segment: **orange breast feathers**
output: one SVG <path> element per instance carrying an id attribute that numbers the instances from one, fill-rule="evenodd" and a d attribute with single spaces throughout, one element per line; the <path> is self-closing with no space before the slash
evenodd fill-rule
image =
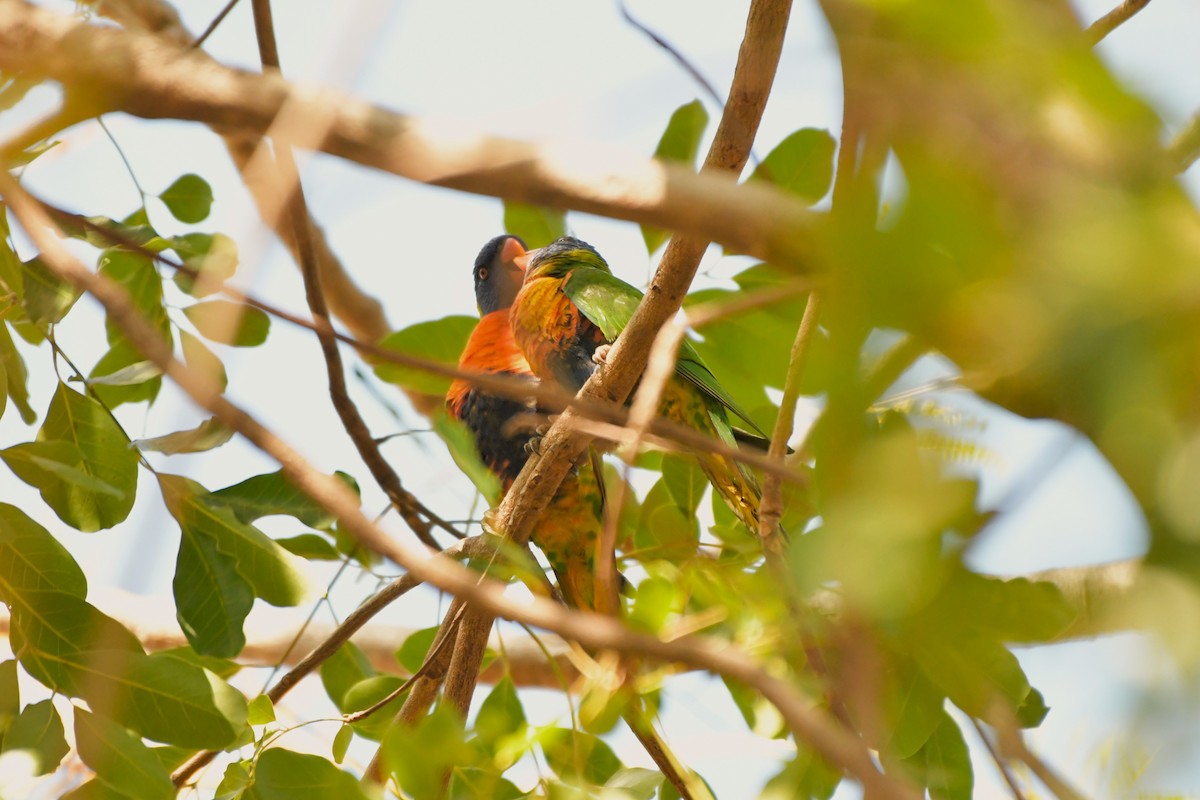
<path id="1" fill-rule="evenodd" d="M 472 331 L 459 362 L 459 369 L 485 372 L 532 376 L 533 372 L 514 339 L 509 321 L 509 309 L 502 309 L 484 316 Z M 465 380 L 454 380 L 447 395 L 447 402 L 456 417 L 473 386 Z"/>
<path id="2" fill-rule="evenodd" d="M 575 341 L 580 323 L 580 312 L 561 290 L 562 279 L 543 277 L 525 283 L 511 309 L 511 323 L 516 343 L 525 354 L 534 373 L 544 379 L 555 379 L 554 366 L 570 348 Z"/>

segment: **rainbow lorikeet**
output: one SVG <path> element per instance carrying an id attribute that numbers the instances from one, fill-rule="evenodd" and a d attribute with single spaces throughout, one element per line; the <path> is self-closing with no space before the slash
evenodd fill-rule
<path id="1" fill-rule="evenodd" d="M 574 607 L 595 609 L 595 549 L 603 523 L 603 494 L 593 462 L 570 473 L 543 513 L 531 538 L 545 555 L 555 573 L 564 599 Z M 477 257 L 473 271 L 475 292 L 481 318 L 471 334 L 458 365 L 463 369 L 536 378 L 513 338 L 508 311 L 522 283 L 523 271 L 517 260 L 527 255 L 523 242 L 515 236 L 498 236 L 487 242 Z M 526 462 L 532 432 L 509 431 L 506 424 L 517 415 L 534 410 L 525 402 L 484 392 L 461 379 L 453 382 L 446 398 L 449 414 L 464 423 L 471 433 L 482 461 L 500 480 L 502 492 L 507 492 Z"/>
<path id="2" fill-rule="evenodd" d="M 603 257 L 590 245 L 574 237 L 564 237 L 517 260 L 526 267 L 523 285 L 512 304 L 510 321 L 516 341 L 538 378 L 555 382 L 569 391 L 577 392 L 602 362 L 606 350 L 628 323 L 643 296 L 641 292 L 613 275 Z M 659 404 L 659 415 L 734 445 L 736 441 L 768 437 L 725 391 L 691 345 L 684 340 L 679 351 L 674 377 L 667 383 Z M 744 465 L 722 454 L 698 452 L 697 456 L 701 469 L 742 522 L 757 534 L 761 489 L 754 475 Z M 729 411 L 749 425 L 754 432 L 738 430 L 729 421 Z"/>

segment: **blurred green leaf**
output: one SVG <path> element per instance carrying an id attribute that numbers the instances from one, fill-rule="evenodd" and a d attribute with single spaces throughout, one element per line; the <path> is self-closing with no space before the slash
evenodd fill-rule
<path id="1" fill-rule="evenodd" d="M 662 479 L 675 503 L 686 516 L 694 516 L 708 486 L 708 480 L 694 458 L 670 454 L 664 454 L 661 467 Z"/>
<path id="2" fill-rule="evenodd" d="M 213 199 L 213 194 L 210 186 L 204 179 L 197 175 L 189 173 L 180 177 L 162 192 L 159 196 L 173 216 L 180 221 L 191 224 L 199 223 L 209 216 Z"/>
<path id="3" fill-rule="evenodd" d="M 211 450 L 228 442 L 234 436 L 234 431 L 215 417 L 210 417 L 195 428 L 150 438 L 134 440 L 133 444 L 141 451 L 159 452 L 168 455 L 203 452 Z"/>
<path id="4" fill-rule="evenodd" d="M 443 790 L 442 777 L 453 767 L 459 769 L 477 766 L 477 760 L 472 749 L 465 742 L 462 722 L 455 711 L 444 703 L 439 703 L 431 713 L 413 725 L 392 725 L 384 738 L 382 748 L 383 764 L 403 791 L 416 798 L 439 796 Z"/>
<path id="5" fill-rule="evenodd" d="M 973 797 L 974 779 L 969 750 L 958 726 L 950 715 L 943 712 L 940 723 L 919 753 L 906 760 L 906 765 L 928 789 L 932 800 L 969 800 Z"/>
<path id="6" fill-rule="evenodd" d="M 788 762 L 780 773 L 768 781 L 760 796 L 760 800 L 794 800 L 798 798 L 807 798 L 811 800 L 830 800 L 842 779 L 841 772 L 831 767 L 822 759 L 805 746 L 799 746 L 795 757 Z"/>
<path id="7" fill-rule="evenodd" d="M 694 165 L 708 120 L 708 113 L 698 99 L 678 107 L 672 114 L 655 150 L 654 156 L 660 160 L 680 162 Z M 668 232 L 642 225 L 642 234 L 648 253 L 653 253 L 667 238 Z"/>
<path id="8" fill-rule="evenodd" d="M 440 319 L 418 323 L 391 334 L 379 342 L 382 347 L 402 354 L 424 358 L 450 366 L 456 366 L 468 339 L 478 320 L 469 316 L 450 316 Z M 392 363 L 379 363 L 374 370 L 380 379 L 408 389 L 433 395 L 445 395 L 450 386 L 451 378 L 436 375 L 414 368 Z"/>
<path id="9" fill-rule="evenodd" d="M 581 780 L 596 786 L 602 786 L 624 767 L 611 748 L 602 740 L 590 734 L 565 728 L 547 727 L 538 731 L 537 740 L 541 745 L 548 766 L 564 781 Z"/>
<path id="10" fill-rule="evenodd" d="M 527 793 L 521 791 L 516 785 L 500 776 L 495 769 L 456 766 L 452 768 L 449 791 L 449 800 L 476 800 L 476 798 L 488 798 L 492 800 L 520 800 L 531 796 Z"/>
<path id="11" fill-rule="evenodd" d="M 641 626 L 646 630 L 655 633 L 659 632 L 669 616 L 674 612 L 681 610 L 683 598 L 678 584 L 661 577 L 652 576 L 641 581 L 638 585 L 629 617 L 631 623 Z"/>
<path id="12" fill-rule="evenodd" d="M 134 363 L 110 373 L 99 373 L 100 363 L 94 373 L 95 377 L 89 377 L 85 382 L 90 386 L 128 386 L 140 384 L 162 375 L 162 370 L 152 362 L 143 360 Z"/>
<path id="13" fill-rule="evenodd" d="M 33 751 L 38 759 L 37 774 L 44 775 L 54 772 L 69 750 L 65 737 L 64 728 L 58 712 L 50 700 L 44 700 L 25 707 L 11 722 L 5 734 L 0 752 L 24 749 Z"/>
<path id="14" fill-rule="evenodd" d="M 422 665 L 437 634 L 438 625 L 413 632 L 405 639 L 396 654 L 397 659 L 403 667 L 411 673 L 415 673 Z"/>
<path id="15" fill-rule="evenodd" d="M 173 277 L 176 286 L 182 291 L 195 297 L 204 297 L 219 290 L 222 284 L 234 275 L 238 266 L 238 250 L 235 242 L 225 234 L 190 233 L 169 239 L 172 249 L 180 256 L 185 266 L 199 274 L 195 276 L 178 269 Z"/>
<path id="16" fill-rule="evenodd" d="M 44 265 L 39 256 L 20 264 L 23 306 L 29 319 L 43 325 L 56 323 L 62 320 L 73 306 L 80 294 L 76 288 Z"/>
<path id="17" fill-rule="evenodd" d="M 899 758 L 907 758 L 915 754 L 928 740 L 941 723 L 945 715 L 944 709 L 945 695 L 936 688 L 921 671 L 908 664 L 903 664 L 886 677 L 884 705 L 892 726 L 888 747 L 890 753 Z"/>
<path id="18" fill-rule="evenodd" d="M 254 770 L 253 781 L 244 795 L 245 800 L 353 800 L 372 800 L 355 777 L 339 769 L 327 759 L 314 755 L 298 753 L 280 748 L 269 748 L 259 756 Z"/>
<path id="19" fill-rule="evenodd" d="M 180 342 L 184 360 L 187 367 L 191 370 L 207 375 L 216 380 L 222 391 L 227 387 L 228 379 L 225 368 L 221 360 L 207 348 L 199 338 L 185 331 L 179 331 Z"/>
<path id="20" fill-rule="evenodd" d="M 261 310 L 244 304 L 225 300 L 207 300 L 184 308 L 184 313 L 200 334 L 211 341 L 238 347 L 251 347 L 261 345 L 267 338 L 270 327 L 270 318 Z"/>
<path id="21" fill-rule="evenodd" d="M 4 734 L 12 720 L 20 711 L 20 701 L 19 686 L 17 676 L 17 664 L 15 660 L 0 661 L 0 746 L 2 746 Z M 0 547 L 5 547 L 1 543 Z"/>
<path id="22" fill-rule="evenodd" d="M 1017 719 L 1020 726 L 1024 728 L 1035 728 L 1041 725 L 1050 710 L 1046 704 L 1043 696 L 1040 691 L 1032 687 L 1029 692 L 1016 710 Z"/>
<path id="23" fill-rule="evenodd" d="M 344 760 L 349 747 L 353 739 L 353 728 L 347 724 L 343 724 L 339 729 L 332 742 L 331 753 L 334 763 L 341 764 Z"/>
<path id="24" fill-rule="evenodd" d="M 338 710 L 344 713 L 348 710 L 344 701 L 346 694 L 352 687 L 368 677 L 374 676 L 375 672 L 368 659 L 359 647 L 351 642 L 345 642 L 327 659 L 320 665 L 320 675 L 322 683 L 328 696 Z"/>
<path id="25" fill-rule="evenodd" d="M 162 278 L 151 259 L 141 253 L 117 248 L 112 248 L 102 252 L 98 260 L 98 270 L 101 275 L 121 285 L 129 294 L 134 305 L 161 334 L 170 342 L 171 326 L 163 301 Z M 106 332 L 110 346 L 126 339 L 122 329 L 111 316 L 106 316 Z"/>
<path id="26" fill-rule="evenodd" d="M 446 445 L 454 462 L 468 477 L 490 505 L 498 504 L 500 497 L 500 481 L 482 461 L 470 432 L 465 425 L 452 417 L 443 408 L 439 408 L 431 415 L 431 425 Z"/>
<path id="27" fill-rule="evenodd" d="M 262 725 L 267 724 L 276 720 L 274 706 L 270 698 L 266 695 L 259 695 L 251 700 L 248 706 L 248 722 L 252 725 Z"/>
<path id="28" fill-rule="evenodd" d="M 119 338 L 94 366 L 86 379 L 91 391 L 99 400 L 110 408 L 114 408 L 122 404 L 146 401 L 152 402 L 156 399 L 162 384 L 160 375 L 150 374 L 143 356 L 127 339 Z M 132 372 L 145 376 L 142 380 L 134 382 L 123 379 L 114 385 L 114 378 L 129 376 Z"/>
<path id="29" fill-rule="evenodd" d="M 490 752 L 494 752 L 497 744 L 502 738 L 516 733 L 525 727 L 526 719 L 523 707 L 511 678 L 506 675 L 498 682 L 482 703 L 475 720 L 475 731 L 480 743 Z"/>
<path id="30" fill-rule="evenodd" d="M 511 201 L 504 201 L 503 225 L 505 231 L 522 239 L 528 249 L 541 248 L 566 234 L 565 211 L 529 205 Z"/>
<path id="31" fill-rule="evenodd" d="M 275 538 L 276 542 L 287 551 L 307 560 L 313 560 L 336 561 L 341 559 L 341 555 L 329 540 L 315 533 L 306 533 L 290 537 Z"/>
<path id="32" fill-rule="evenodd" d="M 399 677 L 392 675 L 375 675 L 363 679 L 349 688 L 343 698 L 346 713 L 362 711 L 379 702 L 403 685 L 404 681 Z M 362 737 L 376 741 L 380 741 L 391 726 L 404 701 L 404 695 L 393 699 L 363 720 L 351 723 L 355 733 Z"/>
<path id="33" fill-rule="evenodd" d="M 128 439 L 107 410 L 94 400 L 59 383 L 48 409 L 38 436 L 39 441 L 64 441 L 77 448 L 80 454 L 79 470 L 117 491 L 102 490 L 65 480 L 48 480 L 38 487 L 47 503 L 64 522 L 85 533 L 111 527 L 125 519 L 133 505 L 136 488 L 137 454 L 130 448 Z"/>
<path id="34" fill-rule="evenodd" d="M 791 192 L 810 204 L 817 202 L 829 191 L 833 175 L 833 159 L 837 143 L 826 130 L 806 128 L 790 134 L 766 156 L 751 175 L 750 180 L 766 181 Z"/>
<path id="35" fill-rule="evenodd" d="M 112 789 L 133 798 L 170 800 L 177 793 L 166 770 L 155 755 L 141 741 L 122 726 L 101 716 L 76 708 L 74 712 L 76 744 L 82 761 L 95 772 L 98 780 Z"/>

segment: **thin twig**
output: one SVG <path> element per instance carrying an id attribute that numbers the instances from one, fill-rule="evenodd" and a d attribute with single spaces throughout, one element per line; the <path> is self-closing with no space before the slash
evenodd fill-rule
<path id="1" fill-rule="evenodd" d="M 1025 800 L 1024 795 L 1006 761 L 1001 755 L 986 733 L 981 723 L 972 716 L 971 721 L 976 731 L 1013 796 L 1014 800 Z"/>
<path id="2" fill-rule="evenodd" d="M 284 197 L 286 212 L 297 247 L 306 296 L 325 363 L 331 400 L 343 426 L 370 472 L 416 537 L 427 546 L 438 550 L 439 545 L 432 535 L 430 523 L 418 513 L 413 495 L 404 488 L 397 474 L 381 453 L 378 445 L 348 392 L 343 364 L 321 285 L 321 278 L 309 227 L 310 216 L 302 183 L 291 146 L 286 140 L 276 140 L 274 147 L 280 195 Z M 280 65 L 269 0 L 253 0 L 253 13 L 260 56 L 265 72 L 280 73 Z"/>
<path id="3" fill-rule="evenodd" d="M 1015 715 L 1010 708 L 1000 700 L 991 707 L 987 721 L 997 733 L 997 744 L 1002 756 L 1023 762 L 1059 800 L 1085 800 L 1085 796 L 1072 786 L 1042 759 L 1030 750 L 1026 744 Z"/>
<path id="4" fill-rule="evenodd" d="M 229 0 L 226 4 L 200 35 L 193 40 L 190 45 L 190 49 L 199 49 L 205 42 L 215 31 L 237 4 L 240 0 Z"/>
<path id="5" fill-rule="evenodd" d="M 1200 156 L 1200 113 L 1196 113 L 1185 127 L 1172 140 L 1167 149 L 1167 155 L 1178 172 L 1182 172 L 1188 169 Z"/>
<path id="6" fill-rule="evenodd" d="M 1150 0 L 1124 0 L 1119 5 L 1094 22 L 1087 28 L 1086 33 L 1089 42 L 1093 45 L 1097 44 L 1118 27 L 1126 22 L 1149 4 Z"/>

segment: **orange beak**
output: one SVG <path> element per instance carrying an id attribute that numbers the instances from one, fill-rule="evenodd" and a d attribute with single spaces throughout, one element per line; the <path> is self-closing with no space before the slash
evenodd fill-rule
<path id="1" fill-rule="evenodd" d="M 523 272 L 526 268 L 529 258 L 527 251 L 522 245 L 519 240 L 510 237 L 506 240 L 500 255 L 500 261 L 506 263 L 511 262 L 516 264 Z"/>

